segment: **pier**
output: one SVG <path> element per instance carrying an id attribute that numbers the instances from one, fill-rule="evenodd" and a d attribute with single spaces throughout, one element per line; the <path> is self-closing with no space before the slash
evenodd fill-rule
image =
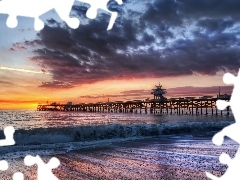
<path id="1" fill-rule="evenodd" d="M 209 115 L 207 114 L 216 115 L 229 115 L 230 109 L 228 106 L 224 112 L 217 109 L 216 105 L 216 101 L 220 99 L 222 100 L 229 101 L 231 96 L 226 94 L 222 95 L 217 95 L 217 97 L 207 96 L 200 97 L 198 98 L 194 97 L 174 98 L 167 99 L 164 95 L 167 91 L 161 87 L 163 86 L 159 85 L 156 88 L 152 90 L 152 94 L 154 95 L 154 99 L 138 100 L 129 101 L 123 102 L 125 101 L 106 102 L 88 103 L 84 103 L 74 104 L 71 102 L 64 104 L 53 103 L 49 104 L 39 104 L 37 108 L 38 111 L 73 111 L 88 112 L 111 113 L 138 113 L 143 114 L 141 113 L 148 114 L 175 114 L 179 115 L 183 114 L 190 115 Z"/>

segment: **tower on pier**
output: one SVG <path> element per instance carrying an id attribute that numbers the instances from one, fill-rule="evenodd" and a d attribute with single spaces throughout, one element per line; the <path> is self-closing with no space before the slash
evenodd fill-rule
<path id="1" fill-rule="evenodd" d="M 151 95 L 152 93 L 154 95 L 154 99 L 158 99 L 163 101 L 168 99 L 162 95 L 166 94 L 166 89 L 164 89 L 163 90 L 162 85 L 161 86 L 159 82 L 159 85 L 155 85 L 156 88 L 154 89 L 152 89 Z"/>

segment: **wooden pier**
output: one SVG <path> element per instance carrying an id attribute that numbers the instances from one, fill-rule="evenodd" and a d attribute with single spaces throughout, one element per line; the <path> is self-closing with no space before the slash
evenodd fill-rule
<path id="1" fill-rule="evenodd" d="M 166 92 L 159 83 L 153 91 L 154 99 L 148 100 L 137 100 L 122 102 L 124 101 L 107 102 L 89 103 L 85 103 L 73 104 L 71 101 L 66 104 L 60 104 L 56 103 L 46 104 L 39 104 L 37 108 L 38 111 L 74 111 L 89 112 L 112 113 L 128 113 L 161 114 L 174 114 L 181 115 L 179 114 L 196 115 L 201 115 L 205 114 L 206 115 L 210 114 L 215 115 L 229 115 L 230 107 L 227 107 L 225 114 L 217 109 L 216 105 L 216 101 L 220 99 L 222 100 L 229 101 L 231 96 L 225 94 L 225 95 L 218 95 L 215 99 L 211 96 L 205 96 L 198 98 L 193 97 L 175 98 L 168 99 L 163 96 Z"/>
<path id="2" fill-rule="evenodd" d="M 220 99 L 228 101 L 231 99 L 225 98 L 193 99 L 182 98 L 180 99 L 172 99 L 161 101 L 163 100 L 147 100 L 143 101 L 141 100 L 121 102 L 119 101 L 114 102 L 84 103 L 74 104 L 70 103 L 66 104 L 57 104 L 55 103 L 43 105 L 39 104 L 37 108 L 38 111 L 72 111 L 93 112 L 100 112 L 105 113 L 103 112 L 114 113 L 129 113 L 162 114 L 189 114 L 193 115 L 206 114 L 219 115 L 217 114 L 223 115 L 223 111 L 219 111 L 216 107 L 216 100 Z M 227 107 L 225 115 L 229 115 L 230 107 Z"/>

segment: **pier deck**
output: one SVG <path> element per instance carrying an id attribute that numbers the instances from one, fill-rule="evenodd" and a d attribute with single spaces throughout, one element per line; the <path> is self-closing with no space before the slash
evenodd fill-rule
<path id="1" fill-rule="evenodd" d="M 160 100 L 162 99 L 142 100 L 128 101 L 124 102 L 122 101 L 110 102 L 86 103 L 72 104 L 73 103 L 61 104 L 54 103 L 50 104 L 39 104 L 37 108 L 38 111 L 71 111 L 94 112 L 105 112 L 112 113 L 110 112 L 121 113 L 141 113 L 150 114 L 148 113 L 155 114 L 190 114 L 194 115 L 203 114 L 213 114 L 217 115 L 219 114 L 223 115 L 223 111 L 219 111 L 216 106 L 216 101 L 219 99 L 223 100 L 228 101 L 231 99 L 229 98 L 179 98 L 178 99 L 174 99 Z M 229 115 L 230 107 L 227 107 L 225 115 Z"/>

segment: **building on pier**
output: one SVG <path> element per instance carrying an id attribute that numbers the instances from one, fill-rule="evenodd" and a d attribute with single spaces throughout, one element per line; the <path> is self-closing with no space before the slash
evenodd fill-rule
<path id="1" fill-rule="evenodd" d="M 166 89 L 164 89 L 163 90 L 162 85 L 161 86 L 159 82 L 159 85 L 155 85 L 156 88 L 154 90 L 153 88 L 151 94 L 155 95 L 154 96 L 154 99 L 157 99 L 163 101 L 167 100 L 167 98 L 162 95 L 166 94 Z"/>
<path id="2" fill-rule="evenodd" d="M 231 97 L 231 95 L 229 95 L 225 93 L 226 94 L 221 94 L 220 87 L 219 88 L 219 95 L 218 93 L 217 98 L 222 99 L 230 99 Z"/>
<path id="3" fill-rule="evenodd" d="M 225 99 L 227 98 L 228 99 L 232 98 L 231 97 L 231 95 L 225 94 L 221 94 L 223 95 L 218 95 L 217 98 L 222 99 L 222 98 Z"/>

